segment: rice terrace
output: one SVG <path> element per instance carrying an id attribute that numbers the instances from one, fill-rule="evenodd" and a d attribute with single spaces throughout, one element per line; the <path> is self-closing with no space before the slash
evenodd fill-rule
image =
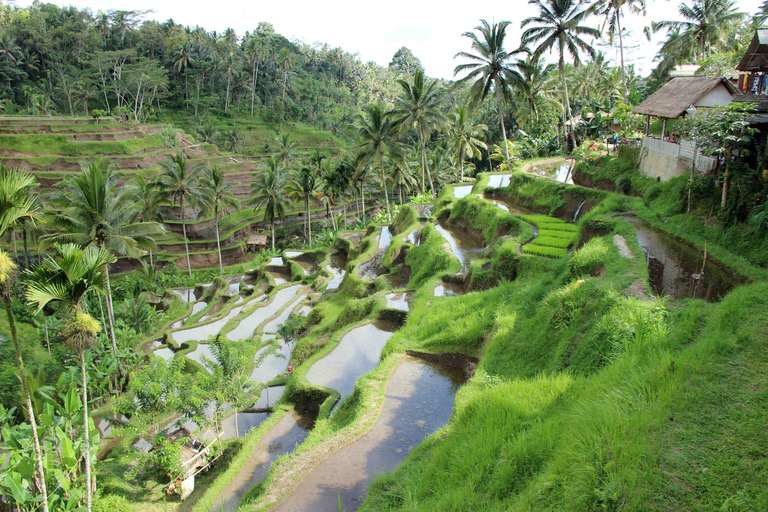
<path id="1" fill-rule="evenodd" d="M 287 38 L 263 16 L 233 2 L 225 2 L 206 18 L 193 5 L 180 24 L 158 10 L 103 10 L 101 0 L 75 6 L 36 2 L 0 2 L 0 369 L 0 512 L 426 511 L 768 511 L 768 25 L 768 4 L 722 0 L 533 0 L 492 14 L 442 13 L 423 45 L 401 27 L 382 33 L 398 6 L 355 14 L 376 47 L 403 36 L 387 65 L 354 48 L 304 42 L 313 32 Z M 466 28 L 446 45 L 438 37 L 453 15 Z M 320 17 L 312 22 L 334 42 L 335 24 Z M 213 31 L 225 11 L 236 28 Z M 289 14 L 303 30 L 304 5 Z M 450 76 L 442 76 L 435 59 L 450 61 Z"/>

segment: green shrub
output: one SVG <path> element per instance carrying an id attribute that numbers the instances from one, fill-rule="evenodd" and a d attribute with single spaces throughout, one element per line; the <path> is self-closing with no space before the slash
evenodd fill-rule
<path id="1" fill-rule="evenodd" d="M 616 191 L 625 195 L 629 193 L 631 189 L 632 183 L 631 179 L 627 176 L 621 176 L 616 179 L 615 183 L 616 187 Z"/>
<path id="2" fill-rule="evenodd" d="M 635 162 L 637 162 L 639 157 L 640 152 L 640 148 L 627 146 L 620 146 L 619 151 L 619 156 L 628 160 Z"/>
<path id="3" fill-rule="evenodd" d="M 99 496 L 94 499 L 92 505 L 92 512 L 131 512 L 131 505 L 125 497 L 117 495 L 106 495 L 104 496 Z"/>

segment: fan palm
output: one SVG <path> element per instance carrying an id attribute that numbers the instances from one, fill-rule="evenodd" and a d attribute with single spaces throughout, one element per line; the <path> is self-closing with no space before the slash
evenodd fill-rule
<path id="1" fill-rule="evenodd" d="M 539 57 L 545 52 L 554 49 L 558 52 L 558 69 L 561 77 L 565 99 L 563 114 L 563 125 L 567 128 L 566 116 L 572 123 L 572 119 L 565 66 L 565 58 L 566 52 L 570 55 L 575 65 L 580 65 L 580 52 L 585 52 L 593 59 L 596 54 L 594 48 L 582 38 L 586 37 L 598 38 L 601 34 L 597 29 L 581 24 L 593 13 L 580 0 L 529 0 L 529 4 L 536 6 L 539 10 L 539 14 L 524 20 L 521 24 L 521 28 L 534 25 L 524 31 L 522 38 L 522 45 L 538 44 L 533 53 L 534 57 Z"/>
<path id="2" fill-rule="evenodd" d="M 262 172 L 254 175 L 254 180 L 251 186 L 251 194 L 249 204 L 256 210 L 263 206 L 264 208 L 264 220 L 270 224 L 271 230 L 272 248 L 274 251 L 275 245 L 275 219 L 284 219 L 286 203 L 284 193 L 286 182 L 285 172 L 280 161 L 274 158 L 266 160 L 266 169 Z"/>
<path id="3" fill-rule="evenodd" d="M 441 130 L 447 122 L 442 112 L 442 99 L 440 95 L 440 89 L 436 80 L 428 81 L 422 69 L 418 69 L 414 72 L 412 84 L 403 79 L 397 81 L 402 90 L 402 95 L 395 98 L 395 106 L 390 114 L 395 120 L 393 124 L 399 126 L 401 133 L 412 129 L 416 131 L 420 142 L 422 162 L 422 191 L 426 191 L 425 174 L 429 180 L 432 196 L 435 197 L 434 187 L 431 178 L 426 153 L 426 144 L 432 132 Z"/>
<path id="4" fill-rule="evenodd" d="M 507 52 L 504 46 L 508 21 L 490 24 L 485 20 L 480 20 L 481 24 L 473 29 L 480 34 L 473 32 L 466 32 L 462 35 L 470 39 L 473 53 L 465 52 L 459 52 L 454 56 L 470 60 L 471 62 L 455 66 L 454 75 L 469 71 L 459 82 L 472 82 L 470 90 L 470 101 L 469 105 L 471 109 L 485 101 L 492 89 L 496 95 L 499 118 L 505 149 L 508 145 L 504 120 L 503 104 L 512 101 L 511 86 L 525 89 L 525 82 L 514 64 L 509 61 L 523 50 Z M 508 151 L 506 155 L 508 168 L 512 168 Z"/>
<path id="5" fill-rule="evenodd" d="M 467 157 L 474 158 L 481 158 L 481 150 L 487 150 L 487 145 L 480 138 L 487 132 L 488 128 L 486 124 L 475 124 L 468 110 L 465 106 L 460 106 L 450 115 L 451 123 L 448 133 L 449 133 L 450 148 L 456 155 L 460 169 L 461 181 L 464 181 L 464 162 Z"/>
<path id="6" fill-rule="evenodd" d="M 390 117 L 379 104 L 371 104 L 365 108 L 365 116 L 359 115 L 357 119 L 357 128 L 361 142 L 354 149 L 358 157 L 358 165 L 379 166 L 381 174 L 382 186 L 384 190 L 388 223 L 391 222 L 391 213 L 384 167 L 385 157 L 389 154 L 395 156 L 403 151 L 403 145 L 397 141 L 398 123 L 392 121 Z M 423 133 L 420 128 L 419 134 Z"/>
<path id="7" fill-rule="evenodd" d="M 286 196 L 302 200 L 304 206 L 305 218 L 305 237 L 311 247 L 311 216 L 310 203 L 311 199 L 317 195 L 319 191 L 319 183 L 313 170 L 308 167 L 303 167 L 292 175 L 287 181 L 285 187 Z"/>
<path id="8" fill-rule="evenodd" d="M 175 155 L 169 155 L 166 161 L 162 163 L 163 169 L 157 179 L 160 195 L 171 201 L 174 206 L 178 203 L 180 207 L 180 215 L 182 226 L 189 277 L 192 278 L 188 241 L 186 230 L 185 207 L 187 203 L 194 207 L 205 205 L 207 197 L 202 168 L 189 164 L 183 153 L 179 152 Z"/>
<path id="9" fill-rule="evenodd" d="M 43 512 L 48 512 L 48 497 L 42 455 L 26 372 L 20 347 L 11 304 L 11 293 L 16 275 L 16 266 L 7 253 L 0 249 L 0 295 L 3 301 L 16 354 L 19 368 L 19 375 L 24 395 L 25 404 L 31 427 L 37 467 L 36 482 L 41 495 Z M 0 166 L 0 237 L 4 234 L 8 229 L 24 219 L 37 219 L 38 215 L 34 197 L 29 194 L 28 190 L 37 184 L 35 178 L 27 172 Z"/>
<path id="10" fill-rule="evenodd" d="M 164 232 L 162 225 L 154 221 L 140 222 L 134 221 L 141 208 L 134 187 L 120 185 L 121 175 L 115 171 L 115 165 L 107 159 L 100 157 L 81 162 L 82 172 L 67 177 L 51 197 L 51 202 L 60 208 L 61 213 L 53 217 L 51 224 L 58 233 L 42 236 L 43 245 L 54 243 L 74 243 L 84 247 L 93 244 L 113 252 L 130 257 L 138 257 L 142 250 L 154 249 L 156 245 L 151 236 Z M 114 311 L 112 302 L 109 269 L 105 268 L 107 291 L 106 299 L 109 329 L 114 353 L 117 358 L 117 347 L 114 331 Z"/>
<path id="11" fill-rule="evenodd" d="M 50 256 L 39 266 L 25 274 L 28 281 L 26 296 L 30 302 L 37 306 L 38 314 L 49 302 L 60 301 L 71 309 L 72 315 L 61 331 L 69 347 L 77 351 L 80 358 L 82 379 L 82 396 L 84 419 L 84 458 L 86 489 L 86 510 L 90 512 L 93 492 L 92 488 L 90 442 L 89 437 L 90 424 L 88 410 L 86 351 L 92 348 L 94 339 L 101 329 L 99 322 L 82 311 L 82 300 L 86 293 L 93 291 L 100 294 L 104 294 L 107 281 L 106 273 L 101 270 L 117 260 L 106 248 L 93 245 L 83 248 L 75 244 L 55 244 L 56 256 Z"/>
<path id="12" fill-rule="evenodd" d="M 219 229 L 219 214 L 222 210 L 228 214 L 230 208 L 239 209 L 239 202 L 232 190 L 234 185 L 225 183 L 225 173 L 215 167 L 211 167 L 207 169 L 207 174 L 204 178 L 204 183 L 207 188 L 207 202 L 208 209 L 212 211 L 214 215 L 215 229 L 217 241 L 217 246 L 220 270 L 220 274 L 223 275 L 223 267 Z"/>

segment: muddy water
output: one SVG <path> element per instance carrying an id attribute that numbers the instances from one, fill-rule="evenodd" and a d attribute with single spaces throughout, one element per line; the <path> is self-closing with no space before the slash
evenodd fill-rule
<path id="1" fill-rule="evenodd" d="M 489 180 L 488 187 L 499 188 L 506 187 L 510 185 L 511 174 L 505 174 L 501 175 L 490 175 Z"/>
<path id="2" fill-rule="evenodd" d="M 272 462 L 282 455 L 293 452 L 297 446 L 303 442 L 314 424 L 314 418 L 291 411 L 282 418 L 259 442 L 240 473 L 224 490 L 212 510 L 234 511 L 247 492 L 265 478 Z"/>
<path id="3" fill-rule="evenodd" d="M 403 292 L 397 293 L 392 293 L 385 295 L 387 303 L 387 307 L 392 309 L 396 309 L 402 311 L 409 311 L 409 305 L 412 298 L 413 293 Z"/>
<path id="4" fill-rule="evenodd" d="M 291 281 L 291 275 L 287 272 L 273 270 L 270 271 L 277 287 L 287 283 Z"/>
<path id="5" fill-rule="evenodd" d="M 459 199 L 463 198 L 470 194 L 473 187 L 472 185 L 469 185 L 465 186 L 461 186 L 455 187 L 453 188 L 454 196 Z"/>
<path id="6" fill-rule="evenodd" d="M 173 339 L 179 344 L 193 340 L 203 341 L 208 339 L 209 336 L 218 334 L 221 330 L 229 321 L 237 316 L 243 308 L 243 306 L 233 307 L 227 315 L 214 322 L 196 327 L 182 330 L 172 333 Z"/>
<path id="7" fill-rule="evenodd" d="M 482 256 L 483 247 L 472 238 L 458 231 L 455 231 L 445 227 L 438 223 L 434 226 L 449 244 L 452 252 L 460 260 L 462 267 L 461 272 L 467 272 L 471 263 Z"/>
<path id="8" fill-rule="evenodd" d="M 712 302 L 718 301 L 735 287 L 747 281 L 712 259 L 708 258 L 703 274 L 700 279 L 695 279 L 693 275 L 701 273 L 704 262 L 704 253 L 660 231 L 653 229 L 635 217 L 623 217 L 623 219 L 631 223 L 635 228 L 638 243 L 646 256 L 649 272 L 649 281 L 654 294 L 660 296 L 665 295 L 677 298 L 697 298 Z"/>
<path id="9" fill-rule="evenodd" d="M 407 238 L 408 242 L 415 246 L 417 246 L 420 244 L 419 235 L 421 228 L 416 228 L 409 233 Z"/>
<path id="10" fill-rule="evenodd" d="M 434 296 L 436 297 L 455 296 L 462 295 L 466 292 L 463 286 L 456 284 L 452 284 L 444 283 L 437 286 L 434 291 Z"/>
<path id="11" fill-rule="evenodd" d="M 391 243 L 393 236 L 389 226 L 385 226 L 381 228 L 381 233 L 379 237 L 378 248 L 381 250 L 388 248 Z"/>
<path id="12" fill-rule="evenodd" d="M 333 290 L 338 289 L 346 273 L 347 264 L 347 260 L 342 253 L 336 252 L 331 257 L 331 261 L 327 268 L 333 275 L 326 289 L 327 290 Z"/>
<path id="13" fill-rule="evenodd" d="M 269 304 L 255 308 L 251 314 L 241 320 L 238 326 L 227 334 L 227 338 L 233 341 L 251 337 L 256 329 L 266 320 L 274 315 L 285 305 L 294 298 L 302 287 L 302 285 L 295 285 L 278 290 Z"/>
<path id="14" fill-rule="evenodd" d="M 529 173 L 555 180 L 561 183 L 569 184 L 573 185 L 574 183 L 572 178 L 571 163 L 566 161 L 563 161 L 558 163 L 533 165 Z"/>
<path id="15" fill-rule="evenodd" d="M 406 358 L 393 372 L 387 385 L 386 394 L 380 417 L 371 430 L 358 441 L 346 446 L 322 462 L 305 477 L 294 491 L 276 510 L 283 512 L 316 511 L 337 511 L 340 498 L 344 512 L 356 510 L 364 499 L 370 480 L 376 475 L 394 469 L 407 457 L 411 450 L 429 435 L 448 423 L 452 412 L 454 396 L 464 377 L 463 372 L 450 370 L 416 359 Z"/>
<path id="16" fill-rule="evenodd" d="M 312 365 L 307 373 L 306 378 L 310 383 L 330 388 L 339 392 L 341 396 L 339 403 L 352 394 L 356 382 L 359 377 L 377 367 L 379 363 L 381 353 L 385 345 L 396 329 L 395 325 L 377 321 L 353 329 L 344 336 L 337 347 L 329 354 Z"/>

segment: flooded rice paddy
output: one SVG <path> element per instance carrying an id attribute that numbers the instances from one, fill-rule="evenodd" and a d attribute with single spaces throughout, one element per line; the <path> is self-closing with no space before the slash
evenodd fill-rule
<path id="1" fill-rule="evenodd" d="M 482 256 L 483 247 L 473 239 L 462 232 L 445 227 L 438 223 L 434 226 L 448 243 L 454 256 L 458 258 L 462 265 L 461 272 L 467 272 L 471 263 Z"/>
<path id="2" fill-rule="evenodd" d="M 454 196 L 458 199 L 464 198 L 470 194 L 473 188 L 473 185 L 467 185 L 465 186 L 458 186 L 453 188 Z"/>
<path id="3" fill-rule="evenodd" d="M 487 186 L 495 188 L 501 188 L 509 186 L 511 178 L 511 174 L 497 174 L 489 176 L 489 182 Z"/>
<path id="4" fill-rule="evenodd" d="M 247 316 L 241 320 L 237 327 L 227 334 L 227 338 L 233 341 L 246 338 L 253 336 L 255 330 L 266 320 L 273 316 L 284 306 L 296 296 L 303 285 L 294 285 L 289 287 L 278 290 L 270 303 L 256 308 Z"/>

